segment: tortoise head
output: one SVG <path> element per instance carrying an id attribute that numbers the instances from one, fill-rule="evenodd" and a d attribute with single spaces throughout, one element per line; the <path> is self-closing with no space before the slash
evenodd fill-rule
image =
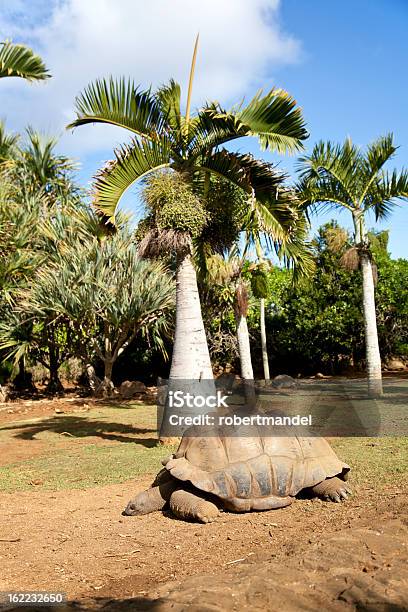
<path id="1" fill-rule="evenodd" d="M 150 513 L 154 508 L 152 508 L 152 501 L 148 491 L 144 491 L 131 500 L 127 505 L 125 509 L 122 514 L 129 516 L 142 515 Z"/>

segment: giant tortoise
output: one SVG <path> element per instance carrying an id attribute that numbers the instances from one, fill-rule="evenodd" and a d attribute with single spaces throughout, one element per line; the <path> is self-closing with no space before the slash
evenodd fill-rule
<path id="1" fill-rule="evenodd" d="M 350 468 L 338 458 L 326 440 L 320 437 L 264 437 L 259 435 L 253 435 L 224 437 L 220 435 L 204 437 L 184 435 L 176 453 L 162 462 L 165 467 L 158 475 L 150 488 L 139 494 L 129 502 L 123 514 L 139 515 L 161 510 L 168 503 L 173 514 L 179 518 L 207 523 L 213 521 L 219 513 L 219 508 L 237 512 L 267 510 L 289 506 L 300 491 L 307 490 L 313 495 L 337 502 L 346 499 L 351 492 L 345 482 Z"/>

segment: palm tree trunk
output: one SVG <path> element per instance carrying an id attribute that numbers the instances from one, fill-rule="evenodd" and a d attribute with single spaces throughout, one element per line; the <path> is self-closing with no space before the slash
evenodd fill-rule
<path id="1" fill-rule="evenodd" d="M 264 380 L 270 380 L 269 363 L 267 348 L 266 330 L 265 321 L 265 299 L 260 297 L 260 322 L 261 340 L 262 358 L 263 362 Z"/>
<path id="2" fill-rule="evenodd" d="M 253 372 L 248 328 L 246 315 L 237 313 L 236 316 L 236 330 L 241 368 L 241 377 L 245 380 L 254 380 Z"/>
<path id="3" fill-rule="evenodd" d="M 202 316 L 201 307 L 197 284 L 196 272 L 192 262 L 191 254 L 179 257 L 176 275 L 176 322 L 175 335 L 170 374 L 170 380 L 181 379 L 193 381 L 208 380 L 213 380 L 213 375 L 207 341 Z"/>
<path id="4" fill-rule="evenodd" d="M 368 380 L 368 392 L 371 397 L 377 397 L 381 396 L 383 392 L 382 383 L 381 360 L 379 348 L 376 317 L 375 299 L 375 295 L 373 273 L 371 262 L 367 249 L 368 245 L 365 226 L 364 212 L 360 209 L 353 210 L 353 217 L 355 232 L 355 240 L 357 247 L 363 247 L 360 256 L 360 261 L 363 279 L 363 305 L 366 351 L 367 372 Z"/>
<path id="5" fill-rule="evenodd" d="M 255 406 L 256 400 L 256 395 L 254 385 L 254 379 L 251 355 L 249 334 L 246 315 L 242 313 L 236 312 L 236 331 L 238 343 L 238 349 L 240 358 L 241 370 L 241 377 L 243 380 L 245 397 L 248 406 Z"/>
<path id="6" fill-rule="evenodd" d="M 381 396 L 383 392 L 382 383 L 381 358 L 379 348 L 376 317 L 374 282 L 371 262 L 368 254 L 361 254 L 361 266 L 363 278 L 363 303 L 366 349 L 366 356 L 368 380 L 368 389 L 370 397 L 377 397 Z"/>
<path id="7" fill-rule="evenodd" d="M 168 390 L 189 393 L 194 396 L 206 396 L 215 394 L 215 387 L 207 340 L 204 327 L 198 289 L 196 272 L 190 254 L 178 256 L 176 275 L 176 324 Z M 167 396 L 159 437 L 161 443 L 165 445 L 178 442 L 183 432 L 181 427 L 175 431 L 169 428 L 166 414 L 170 414 L 171 410 L 168 405 L 168 398 Z M 183 411 L 194 416 L 194 410 L 184 406 Z"/>
<path id="8" fill-rule="evenodd" d="M 248 295 L 245 283 L 240 280 L 236 289 L 235 298 L 235 308 L 236 330 L 241 368 L 241 376 L 244 385 L 245 397 L 248 405 L 255 406 L 255 397 L 254 380 L 247 320 L 248 302 Z"/>

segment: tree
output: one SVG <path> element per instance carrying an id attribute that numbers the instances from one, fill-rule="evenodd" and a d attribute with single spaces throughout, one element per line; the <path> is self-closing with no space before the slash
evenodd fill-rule
<path id="1" fill-rule="evenodd" d="M 75 161 L 65 156 L 57 154 L 55 149 L 59 139 L 41 134 L 29 126 L 26 131 L 27 138 L 25 143 L 19 147 L 7 166 L 9 174 L 19 186 L 20 192 L 29 196 L 41 192 L 44 196 L 44 208 L 49 208 L 56 204 L 60 206 L 79 195 L 79 190 L 73 179 L 72 174 L 76 167 Z"/>
<path id="2" fill-rule="evenodd" d="M 57 207 L 48 208 L 42 190 L 29 196 L 7 177 L 0 189 L 0 221 L 0 236 L 2 243 L 0 250 L 0 277 L 1 299 L 0 345 L 6 359 L 13 359 L 19 370 L 13 384 L 18 388 L 32 388 L 31 379 L 25 368 L 25 360 L 28 355 L 32 360 L 40 362 L 50 373 L 47 391 L 54 393 L 63 391 L 58 375 L 58 371 L 63 362 L 72 355 L 73 343 L 73 333 L 68 321 L 62 317 L 55 321 L 51 309 L 36 310 L 30 300 L 26 301 L 27 295 L 33 296 L 39 271 L 51 262 L 57 260 L 61 251 L 66 253 L 75 250 L 80 239 L 93 237 L 93 227 L 87 228 L 83 212 L 78 207 L 77 201 L 67 202 L 63 212 Z"/>
<path id="3" fill-rule="evenodd" d="M 38 272 L 33 280 L 32 285 L 21 297 L 19 308 L 28 317 L 34 317 L 36 321 L 47 321 L 47 328 L 65 321 L 72 332 L 70 339 L 71 348 L 76 343 L 75 353 L 88 364 L 90 355 L 94 354 L 104 363 L 104 379 L 97 393 L 101 395 L 110 395 L 113 389 L 112 376 L 113 367 L 118 357 L 143 329 L 160 342 L 160 335 L 167 331 L 168 317 L 174 302 L 174 288 L 172 278 L 161 263 L 144 261 L 138 255 L 136 246 L 123 232 L 100 241 L 94 238 L 82 244 L 78 241 L 74 250 L 69 249 L 53 262 Z"/>
<path id="4" fill-rule="evenodd" d="M 241 367 L 241 377 L 245 380 L 254 380 L 254 373 L 251 354 L 250 337 L 247 318 L 250 300 L 250 289 L 255 299 L 260 299 L 261 329 L 261 339 L 264 373 L 265 379 L 269 379 L 269 365 L 267 356 L 264 300 L 268 295 L 268 274 L 270 265 L 265 261 L 264 248 L 272 250 L 287 267 L 292 266 L 294 270 L 294 278 L 310 275 L 314 267 L 310 246 L 306 241 L 308 225 L 303 214 L 297 210 L 294 201 L 291 206 L 292 219 L 288 226 L 277 224 L 254 215 L 249 206 L 240 222 L 245 237 L 242 252 L 235 245 L 226 258 L 215 254 L 209 260 L 209 283 L 222 286 L 231 294 L 230 300 L 233 306 L 236 327 L 237 343 Z M 258 262 L 248 259 L 248 252 L 251 245 L 255 245 Z"/>
<path id="5" fill-rule="evenodd" d="M 0 321 L 0 347 L 8 360 L 13 359 L 15 365 L 19 364 L 21 359 L 29 355 L 34 362 L 38 362 L 48 370 L 49 378 L 46 390 L 49 394 L 63 393 L 63 387 L 59 377 L 59 369 L 64 362 L 74 355 L 74 329 L 67 318 L 55 318 L 53 310 L 44 303 L 41 308 L 36 300 L 40 285 L 34 277 L 35 284 L 25 290 L 19 290 L 17 303 L 13 310 L 7 312 L 5 318 Z"/>
<path id="6" fill-rule="evenodd" d="M 5 125 L 4 121 L 0 121 L 0 170 L 2 170 L 1 166 L 13 158 L 17 150 L 17 145 L 19 138 L 19 134 L 10 134 L 6 132 Z"/>
<path id="7" fill-rule="evenodd" d="M 36 325 L 32 318 L 29 322 L 23 313 L 14 311 L 18 291 L 27 285 L 35 271 L 42 265 L 49 255 L 44 237 L 39 230 L 40 225 L 54 216 L 59 207 L 63 206 L 72 213 L 74 207 L 79 206 L 79 191 L 70 177 L 74 164 L 68 158 L 55 154 L 54 148 L 57 141 L 52 138 L 42 137 L 31 128 L 27 130 L 27 142 L 20 147 L 19 135 L 7 134 L 2 123 L 0 129 L 0 235 L 2 242 L 0 253 L 0 284 L 2 304 L 2 343 L 7 355 L 17 357 L 19 371 L 13 382 L 17 389 L 33 388 L 31 378 L 26 372 L 25 359 L 28 354 L 42 363 L 50 370 L 49 391 L 60 391 L 62 387 L 56 374 L 60 365 L 65 359 L 64 338 L 68 337 L 66 333 L 61 334 L 48 322 Z"/>
<path id="8" fill-rule="evenodd" d="M 14 44 L 10 41 L 0 42 L 0 78 L 7 77 L 20 77 L 30 81 L 44 80 L 51 77 L 41 58 L 37 55 L 27 46 L 20 44 Z"/>
<path id="9" fill-rule="evenodd" d="M 333 243 L 333 234 L 343 228 L 331 223 L 319 228 L 317 237 L 312 241 L 315 265 L 313 273 L 293 281 L 293 271 L 288 271 L 275 267 L 268 273 L 268 292 L 270 296 L 269 304 L 266 314 L 266 326 L 268 333 L 268 346 L 274 368 L 280 373 L 286 372 L 294 375 L 301 373 L 309 375 L 318 372 L 336 374 L 353 365 L 358 366 L 364 353 L 362 326 L 362 317 L 359 306 L 361 301 L 361 272 L 350 273 L 341 263 L 342 254 L 349 248 L 343 243 L 344 231 L 343 229 L 341 246 Z"/>
<path id="10" fill-rule="evenodd" d="M 396 147 L 393 143 L 393 136 L 390 134 L 377 140 L 368 146 L 365 153 L 348 139 L 341 145 L 336 145 L 329 141 L 316 144 L 311 154 L 300 158 L 299 163 L 300 178 L 299 193 L 305 207 L 315 210 L 324 208 L 345 209 L 351 213 L 354 225 L 354 242 L 363 278 L 363 305 L 369 394 L 374 397 L 382 394 L 381 360 L 378 341 L 375 302 L 375 294 L 369 237 L 367 233 L 367 214 L 372 210 L 377 220 L 385 219 L 390 213 L 397 200 L 408 197 L 408 172 L 404 170 L 399 173 L 395 169 L 391 172 L 385 170 L 384 165 L 395 155 Z"/>
<path id="11" fill-rule="evenodd" d="M 233 153 L 222 147 L 224 143 L 246 136 L 257 136 L 262 147 L 282 153 L 301 149 L 301 141 L 307 136 L 301 112 L 293 99 L 283 90 L 273 90 L 264 96 L 259 92 L 247 106 L 238 106 L 228 111 L 216 103 L 209 103 L 199 110 L 195 116 L 191 116 L 191 94 L 197 47 L 197 42 L 193 58 L 185 115 L 181 110 L 181 88 L 173 79 L 155 92 L 138 90 L 131 80 L 99 80 L 89 86 L 76 102 L 77 118 L 68 128 L 90 123 L 107 123 L 123 127 L 133 133 L 132 142 L 116 151 L 116 159 L 99 172 L 95 185 L 94 204 L 112 220 L 122 195 L 132 184 L 159 169 L 170 168 L 192 188 L 201 204 L 195 209 L 202 219 L 207 189 L 211 175 L 221 176 L 256 198 L 256 206 L 260 209 L 274 197 L 277 183 L 276 176 L 270 165 L 243 154 Z M 171 378 L 190 379 L 212 378 L 212 371 L 202 317 L 195 270 L 192 262 L 193 236 L 178 208 L 165 230 L 161 229 L 160 240 L 164 240 L 164 232 L 176 233 L 179 245 L 184 239 L 185 247 L 177 257 L 176 286 L 176 328 L 171 370 Z"/>
<path id="12" fill-rule="evenodd" d="M 39 212 L 43 204 L 41 196 L 37 194 L 26 198 L 20 191 L 18 187 L 7 173 L 2 173 L 0 185 L 0 319 L 5 327 L 9 338 L 16 321 L 15 317 L 9 320 L 15 305 L 15 295 L 17 290 L 28 283 L 34 272 L 43 260 L 38 249 L 38 236 L 35 230 L 38 226 L 39 218 Z M 26 372 L 24 354 L 19 360 L 19 371 L 14 381 L 16 387 L 22 389 L 33 389 L 31 378 Z M 26 337 L 27 329 L 22 330 L 22 336 Z M 8 327 L 6 321 L 10 321 Z"/>

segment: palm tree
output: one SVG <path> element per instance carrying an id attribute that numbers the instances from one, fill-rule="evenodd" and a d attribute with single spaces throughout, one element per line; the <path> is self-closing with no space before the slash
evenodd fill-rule
<path id="1" fill-rule="evenodd" d="M 181 109 L 181 89 L 179 84 L 172 80 L 154 92 L 137 88 L 131 80 L 99 80 L 89 86 L 76 100 L 77 118 L 68 128 L 91 123 L 105 123 L 123 127 L 133 133 L 132 142 L 116 151 L 116 159 L 99 172 L 96 178 L 94 202 L 96 206 L 113 221 L 121 196 L 129 187 L 152 172 L 168 168 L 177 173 L 188 184 L 200 188 L 199 197 L 203 205 L 211 176 L 221 177 L 242 189 L 249 195 L 253 193 L 256 199 L 256 205 L 260 210 L 274 197 L 277 182 L 275 173 L 269 165 L 248 155 L 233 153 L 222 147 L 224 143 L 246 136 L 257 136 L 262 147 L 283 153 L 298 151 L 307 134 L 301 112 L 293 99 L 284 90 L 273 90 L 263 96 L 260 91 L 246 106 L 241 105 L 227 111 L 217 103 L 208 103 L 191 116 L 191 95 L 198 39 L 193 56 L 185 114 Z M 174 216 L 170 230 L 184 236 L 185 247 L 177 258 L 176 285 L 176 329 L 170 377 L 191 380 L 212 379 L 212 371 L 201 311 L 195 268 L 192 259 L 192 233 L 177 223 L 182 217 L 179 209 Z"/>
<path id="2" fill-rule="evenodd" d="M 378 342 L 375 303 L 375 293 L 370 245 L 367 229 L 367 215 L 372 210 L 376 220 L 386 219 L 399 199 L 408 197 L 408 172 L 404 170 L 399 173 L 395 169 L 391 172 L 384 169 L 385 164 L 393 157 L 397 148 L 393 142 L 393 135 L 389 134 L 368 145 L 365 152 L 356 146 L 348 139 L 342 144 L 337 145 L 330 142 L 318 142 L 311 153 L 299 159 L 300 178 L 299 193 L 304 205 L 314 210 L 324 209 L 347 210 L 352 216 L 354 227 L 354 242 L 363 276 L 363 308 L 365 327 L 366 355 L 369 393 L 373 397 L 382 395 L 381 359 Z"/>
<path id="3" fill-rule="evenodd" d="M 51 77 L 41 58 L 37 55 L 27 46 L 20 44 L 14 44 L 10 41 L 0 42 L 0 78 L 7 77 L 19 77 L 29 81 L 33 81 L 44 80 Z"/>

